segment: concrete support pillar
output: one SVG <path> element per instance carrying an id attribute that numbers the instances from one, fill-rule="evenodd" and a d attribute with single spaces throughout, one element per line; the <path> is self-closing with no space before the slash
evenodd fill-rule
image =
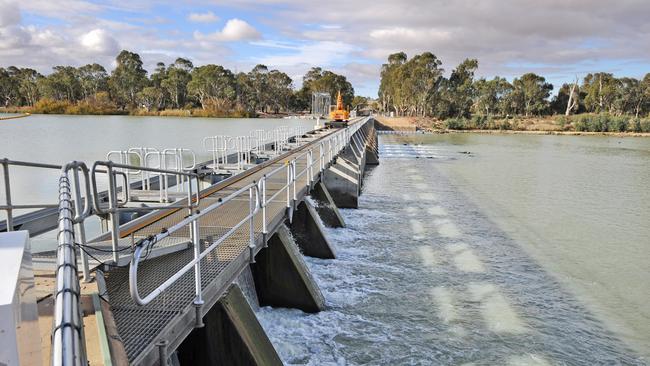
<path id="1" fill-rule="evenodd" d="M 182 365 L 232 365 L 236 366 L 253 365 L 282 365 L 282 362 L 243 294 L 237 285 L 232 285 L 229 289 L 204 317 L 205 327 L 194 329 L 177 350 L 178 361 Z"/>
<path id="2" fill-rule="evenodd" d="M 362 171 L 359 163 L 350 146 L 348 146 L 336 159 L 335 163 L 325 170 L 321 180 L 327 188 L 337 207 L 342 208 L 358 208 L 358 198 L 360 194 Z"/>
<path id="3" fill-rule="evenodd" d="M 296 210 L 293 214 L 293 219 L 290 225 L 291 232 L 302 253 L 307 256 L 325 259 L 332 259 L 336 258 L 335 250 L 328 240 L 324 232 L 324 228 L 318 218 L 318 214 L 313 206 L 309 201 L 305 200 L 298 205 Z"/>
<path id="4" fill-rule="evenodd" d="M 374 120 L 371 120 L 370 124 L 366 131 L 369 138 L 368 144 L 366 148 L 366 165 L 379 165 L 378 137 L 374 125 Z"/>
<path id="5" fill-rule="evenodd" d="M 334 228 L 341 228 L 346 226 L 344 220 L 339 211 L 333 199 L 324 183 L 319 181 L 315 185 L 311 193 L 311 195 L 317 202 L 316 210 L 326 226 Z"/>
<path id="6" fill-rule="evenodd" d="M 260 251 L 256 257 L 256 263 L 251 264 L 251 268 L 258 300 L 261 306 L 296 308 L 309 313 L 319 312 L 324 309 L 324 298 L 318 286 L 309 272 L 303 259 L 286 226 L 282 225 L 274 235 L 269 239 L 268 246 Z"/>

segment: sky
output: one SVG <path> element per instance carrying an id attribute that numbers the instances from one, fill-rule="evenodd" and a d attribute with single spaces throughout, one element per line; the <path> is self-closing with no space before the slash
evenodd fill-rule
<path id="1" fill-rule="evenodd" d="M 126 49 L 140 54 L 147 69 L 151 71 L 157 62 L 171 63 L 178 57 L 188 57 L 196 66 L 211 63 L 224 65 L 234 71 L 247 71 L 259 63 L 286 72 L 298 88 L 305 72 L 314 65 L 346 75 L 358 94 L 376 98 L 381 65 L 390 53 L 402 51 L 411 56 L 428 50 L 440 58 L 447 75 L 464 58 L 477 58 L 479 62 L 478 76 L 490 78 L 497 75 L 511 79 L 526 72 L 534 72 L 546 77 L 556 88 L 590 72 L 611 72 L 618 76 L 642 77 L 650 71 L 650 0 L 462 0 L 333 0 L 327 1 L 301 0 L 190 0 L 186 1 L 122 0 L 99 1 L 77 0 L 0 0 L 0 66 L 32 67 L 47 75 L 55 65 L 82 65 L 96 61 L 111 70 L 119 50 Z"/>

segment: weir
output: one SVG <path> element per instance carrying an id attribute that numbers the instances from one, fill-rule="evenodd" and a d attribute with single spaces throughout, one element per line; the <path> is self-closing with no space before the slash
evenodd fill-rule
<path id="1" fill-rule="evenodd" d="M 289 307 L 316 313 L 325 308 L 324 299 L 300 255 L 335 259 L 335 250 L 324 233 L 323 224 L 333 227 L 345 226 L 337 207 L 356 208 L 366 166 L 378 163 L 376 132 L 373 118 L 360 118 L 341 128 L 324 128 L 292 136 L 277 134 L 275 141 L 257 140 L 262 146 L 241 140 L 233 156 L 215 139 L 208 139 L 215 153 L 213 161 L 191 164 L 191 169 L 184 169 L 183 158 L 171 169 L 163 164 L 132 166 L 127 160 L 96 162 L 90 167 L 77 161 L 61 167 L 58 205 L 31 205 L 58 214 L 58 250 L 34 255 L 37 283 L 45 284 L 41 294 L 53 293 L 54 321 L 51 344 L 44 344 L 47 363 L 59 365 L 85 364 L 99 352 L 105 364 L 161 365 L 166 364 L 281 364 L 280 360 L 251 309 L 260 306 Z M 103 217 L 105 233 L 91 240 L 85 238 L 84 222 L 91 216 Z M 91 313 L 81 304 L 83 296 L 94 296 L 98 302 Z M 90 338 L 85 323 L 92 314 L 99 336 Z M 142 198 L 157 199 L 154 191 L 160 194 L 160 203 L 141 206 Z M 3 167 L 22 164 L 38 168 L 32 163 L 14 162 L 4 159 Z M 8 202 L 1 209 L 10 211 L 26 207 Z M 243 153 L 248 164 L 230 164 L 232 159 L 239 163 Z M 100 191 L 102 179 L 109 186 L 106 191 Z M 17 226 L 10 223 L 4 227 L 10 231 Z M 22 218 L 21 225 L 29 224 L 29 220 Z M 60 167 L 42 166 L 46 170 Z"/>

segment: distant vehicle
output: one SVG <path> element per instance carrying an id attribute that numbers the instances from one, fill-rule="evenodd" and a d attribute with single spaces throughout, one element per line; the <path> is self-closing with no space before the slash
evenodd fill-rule
<path id="1" fill-rule="evenodd" d="M 336 109 L 330 112 L 330 120 L 333 122 L 348 122 L 350 117 L 350 113 L 348 110 L 344 109 L 343 102 L 340 90 L 339 89 L 337 96 L 337 102 Z"/>

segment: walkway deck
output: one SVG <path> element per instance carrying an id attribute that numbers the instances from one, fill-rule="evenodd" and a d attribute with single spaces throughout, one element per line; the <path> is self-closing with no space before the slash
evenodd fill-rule
<path id="1" fill-rule="evenodd" d="M 131 298 L 129 292 L 129 267 L 118 267 L 104 273 L 107 292 L 102 296 L 109 301 L 118 330 L 130 363 L 135 364 L 156 362 L 158 355 L 157 344 L 162 340 L 168 341 L 169 350 L 174 350 L 193 328 L 195 308 L 192 303 L 195 297 L 194 274 L 191 270 L 161 295 L 146 306 L 138 306 Z M 203 315 L 215 303 L 231 283 L 250 262 L 249 237 L 249 226 L 245 223 L 200 262 L 204 299 Z M 295 188 L 298 202 L 310 191 L 309 183 L 320 179 L 319 141 L 338 130 L 323 130 L 314 140 L 246 172 L 218 183 L 201 192 L 200 211 L 253 182 L 257 182 L 265 175 L 304 153 L 311 147 L 315 147 L 313 156 L 314 170 L 297 177 Z M 176 252 L 143 261 L 139 267 L 139 290 L 143 296 L 148 294 L 194 258 L 191 246 L 177 247 L 190 242 L 190 229 L 188 225 L 155 245 L 155 247 L 175 246 Z M 287 189 L 293 205 L 293 189 L 285 187 L 287 180 L 286 171 L 282 170 L 266 181 L 266 199 L 278 195 L 266 205 L 267 236 L 263 235 L 263 222 L 261 209 L 254 217 L 255 253 L 265 245 L 265 241 L 287 217 Z M 235 198 L 199 220 L 201 244 L 204 250 L 249 215 L 249 192 L 245 191 Z M 165 230 L 187 217 L 187 208 L 174 211 L 166 210 L 155 213 L 123 226 L 121 236 L 120 247 L 126 250 L 139 239 Z M 309 163 L 305 154 L 296 161 L 296 171 L 299 175 Z"/>

